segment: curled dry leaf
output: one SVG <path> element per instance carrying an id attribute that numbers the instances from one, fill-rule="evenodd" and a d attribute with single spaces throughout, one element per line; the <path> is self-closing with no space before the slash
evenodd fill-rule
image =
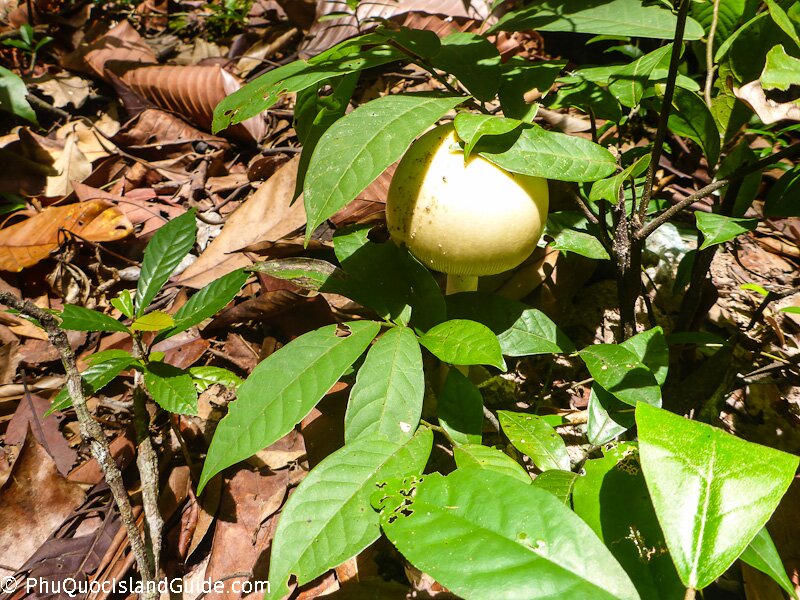
<path id="1" fill-rule="evenodd" d="M 94 200 L 65 206 L 51 206 L 31 218 L 0 230 L 0 270 L 18 272 L 39 262 L 47 257 L 49 253 L 58 247 L 61 230 L 68 231 L 88 240 L 97 242 L 112 241 L 124 238 L 132 232 L 133 226 L 120 210 L 105 200 Z"/>
<path id="2" fill-rule="evenodd" d="M 218 65 L 210 66 L 148 66 L 129 70 L 121 75 L 121 79 L 130 89 L 143 98 L 166 110 L 174 112 L 203 129 L 210 130 L 215 106 L 224 98 L 241 87 L 241 83 L 238 78 L 224 70 Z M 266 133 L 266 123 L 260 115 L 225 130 L 224 134 L 246 142 L 259 142 Z"/>
<path id="3" fill-rule="evenodd" d="M 63 66 L 71 70 L 86 72 L 106 80 L 106 69 L 107 65 L 113 71 L 121 65 L 128 65 L 132 63 L 151 64 L 157 64 L 157 56 L 128 21 L 124 20 L 88 43 L 83 43 L 72 53 L 63 58 Z M 108 64 L 112 62 L 117 64 Z"/>
<path id="4" fill-rule="evenodd" d="M 734 87 L 733 91 L 736 97 L 748 104 L 765 124 L 769 124 L 785 120 L 796 121 L 800 121 L 800 105 L 796 102 L 790 102 L 780 103 L 767 98 L 764 90 L 759 80 L 755 80 L 744 85 L 740 88 Z"/>

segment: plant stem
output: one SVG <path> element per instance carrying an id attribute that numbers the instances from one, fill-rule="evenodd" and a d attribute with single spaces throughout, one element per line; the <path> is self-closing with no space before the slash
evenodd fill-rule
<path id="1" fill-rule="evenodd" d="M 712 17 L 706 47 L 706 77 L 704 91 L 705 102 L 710 109 L 712 105 L 711 91 L 713 83 L 714 75 L 716 68 L 713 61 L 714 52 L 713 47 L 716 31 L 718 24 L 720 0 L 714 0 Z"/>
<path id="2" fill-rule="evenodd" d="M 689 9 L 692 0 L 680 0 L 667 80 L 661 111 L 659 115 L 659 123 L 655 137 L 652 154 L 645 181 L 644 190 L 638 210 L 638 220 L 637 225 L 641 224 L 644 220 L 653 190 L 655 173 L 658 167 L 668 127 L 668 120 L 671 110 L 683 42 L 684 33 Z"/>
<path id="3" fill-rule="evenodd" d="M 24 301 L 7 292 L 0 292 L 0 303 L 15 309 L 24 315 L 37 319 L 58 351 L 65 369 L 68 389 L 79 422 L 81 438 L 89 444 L 92 455 L 100 466 L 118 509 L 129 540 L 130 546 L 144 584 L 155 581 L 155 571 L 134 518 L 132 508 L 123 481 L 122 474 L 112 455 L 105 435 L 100 425 L 92 416 L 88 408 L 81 377 L 77 367 L 74 353 L 60 324 L 54 316 L 28 301 Z"/>
<path id="4" fill-rule="evenodd" d="M 696 596 L 696 590 L 693 588 L 687 588 L 686 592 L 684 596 L 684 600 L 694 600 Z"/>

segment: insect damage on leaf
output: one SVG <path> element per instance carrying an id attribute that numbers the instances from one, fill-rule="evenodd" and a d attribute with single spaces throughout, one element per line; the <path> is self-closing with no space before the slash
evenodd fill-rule
<path id="1" fill-rule="evenodd" d="M 341 338 L 345 338 L 350 336 L 352 332 L 348 326 L 344 324 L 337 324 L 335 332 L 335 336 Z"/>
<path id="2" fill-rule="evenodd" d="M 371 496 L 371 503 L 374 509 L 380 511 L 382 519 L 388 524 L 392 524 L 402 517 L 409 517 L 414 513 L 413 506 L 413 500 L 417 491 L 417 486 L 426 478 L 422 477 L 411 476 L 400 479 L 391 479 L 377 485 L 379 489 Z"/>

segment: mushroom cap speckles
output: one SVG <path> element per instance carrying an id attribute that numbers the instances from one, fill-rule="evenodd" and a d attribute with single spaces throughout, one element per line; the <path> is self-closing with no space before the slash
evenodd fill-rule
<path id="1" fill-rule="evenodd" d="M 414 256 L 431 269 L 455 275 L 480 276 L 494 274 L 516 267 L 530 255 L 540 238 L 548 210 L 548 187 L 545 179 L 506 172 L 478 155 L 472 155 L 465 165 L 463 153 L 457 143 L 452 124 L 432 129 L 413 143 L 397 167 L 388 192 L 386 215 L 389 232 L 395 241 L 406 245 Z"/>

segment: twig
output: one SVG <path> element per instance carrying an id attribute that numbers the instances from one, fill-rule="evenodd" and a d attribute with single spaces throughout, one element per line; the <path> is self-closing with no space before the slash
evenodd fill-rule
<path id="1" fill-rule="evenodd" d="M 0 292 L 0 302 L 39 322 L 58 351 L 66 373 L 66 386 L 71 397 L 79 423 L 81 436 L 84 441 L 88 442 L 92 455 L 101 467 L 105 480 L 110 488 L 128 536 L 129 542 L 144 584 L 155 581 L 153 565 L 149 558 L 145 545 L 135 522 L 132 509 L 119 468 L 114 460 L 102 428 L 93 418 L 88 408 L 74 354 L 65 334 L 55 316 L 28 301 L 24 301 L 7 292 Z"/>
<path id="2" fill-rule="evenodd" d="M 738 169 L 727 178 L 712 182 L 674 205 L 642 227 L 634 235 L 634 239 L 639 240 L 645 239 L 656 229 L 668 221 L 674 216 L 695 202 L 732 183 L 741 179 L 754 172 L 758 171 L 775 162 L 800 154 L 800 144 L 794 144 L 755 162 L 743 166 Z"/>
<path id="3" fill-rule="evenodd" d="M 668 118 L 671 110 L 683 42 L 685 27 L 691 0 L 680 0 L 675 33 L 667 78 L 666 86 L 652 153 L 646 177 L 643 194 L 638 209 L 638 221 L 637 225 L 641 224 L 644 220 L 651 197 L 654 183 L 655 173 L 658 167 L 668 127 Z"/>
<path id="4" fill-rule="evenodd" d="M 714 0 L 712 17 L 706 47 L 706 68 L 707 68 L 704 92 L 705 102 L 710 109 L 712 105 L 711 93 L 714 76 L 716 69 L 713 62 L 713 55 L 714 57 L 713 47 L 716 31 L 718 24 L 720 0 Z"/>

